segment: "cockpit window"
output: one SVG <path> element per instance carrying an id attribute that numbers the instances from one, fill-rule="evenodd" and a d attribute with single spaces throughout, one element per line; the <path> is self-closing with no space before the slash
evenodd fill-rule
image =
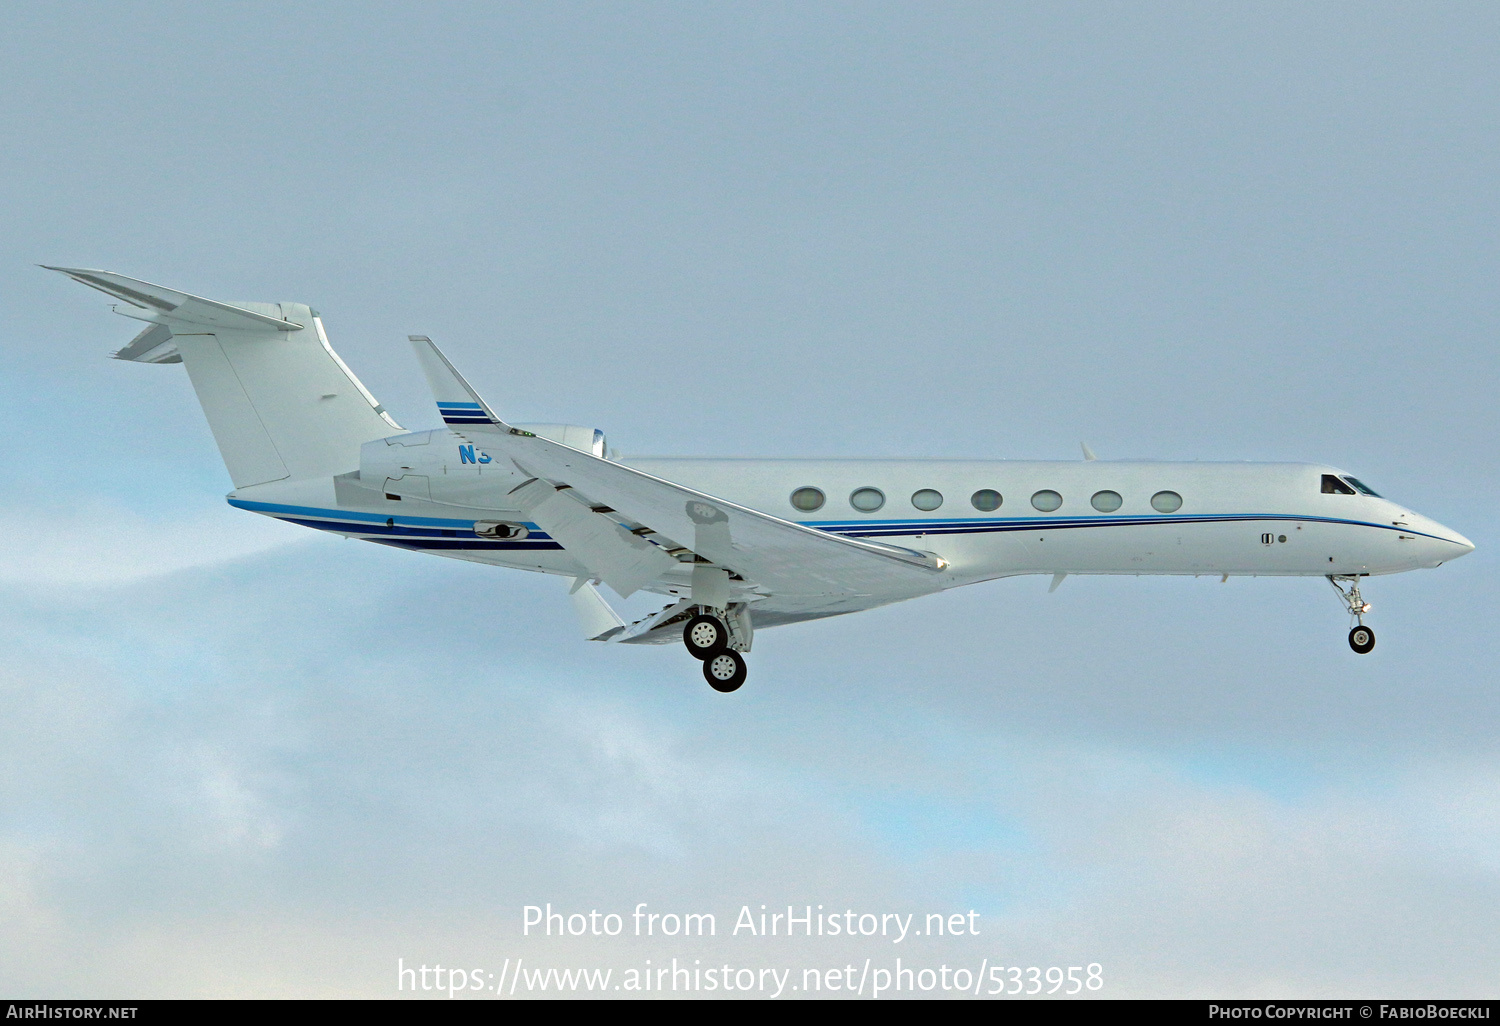
<path id="1" fill-rule="evenodd" d="M 1345 475 L 1343 479 L 1355 488 L 1360 494 L 1372 497 L 1382 497 L 1359 480 L 1351 476 Z"/>
<path id="2" fill-rule="evenodd" d="M 1335 494 L 1352 495 L 1356 494 L 1355 489 L 1333 474 L 1323 474 L 1321 489 L 1323 494 Z"/>

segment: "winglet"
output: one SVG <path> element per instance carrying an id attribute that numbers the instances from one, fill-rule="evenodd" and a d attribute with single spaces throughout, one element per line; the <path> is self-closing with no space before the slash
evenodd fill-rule
<path id="1" fill-rule="evenodd" d="M 438 409 L 445 423 L 451 426 L 489 425 L 505 429 L 510 428 L 494 414 L 477 393 L 427 336 L 412 335 L 408 337 L 430 385 Z"/>
<path id="2" fill-rule="evenodd" d="M 1086 442 L 1080 442 L 1084 458 L 1087 461 L 1093 461 L 1097 460 L 1097 457 L 1089 447 Z"/>

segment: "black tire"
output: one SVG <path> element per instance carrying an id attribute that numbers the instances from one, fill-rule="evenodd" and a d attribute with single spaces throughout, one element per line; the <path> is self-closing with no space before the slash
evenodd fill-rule
<path id="1" fill-rule="evenodd" d="M 720 693 L 729 693 L 738 689 L 744 682 L 747 676 L 747 666 L 742 656 L 737 652 L 725 649 L 704 660 L 703 665 L 703 674 L 710 686 Z"/>
<path id="2" fill-rule="evenodd" d="M 1352 650 L 1359 654 L 1368 654 L 1375 646 L 1375 635 L 1372 629 L 1366 626 L 1358 625 L 1351 630 L 1348 637 L 1349 644 Z"/>
<path id="3" fill-rule="evenodd" d="M 684 643 L 690 653 L 699 660 L 705 660 L 727 649 L 729 641 L 728 630 L 718 618 L 710 615 L 698 615 L 689 620 L 684 628 L 683 637 Z"/>

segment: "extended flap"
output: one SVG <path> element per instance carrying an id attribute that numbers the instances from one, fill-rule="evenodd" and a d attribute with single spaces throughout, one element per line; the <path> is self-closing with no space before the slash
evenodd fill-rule
<path id="1" fill-rule="evenodd" d="M 627 597 L 678 564 L 677 560 L 660 547 L 633 534 L 616 522 L 586 506 L 544 481 L 534 480 L 510 493 L 519 509 L 555 540 L 590 572 L 623 597 Z"/>

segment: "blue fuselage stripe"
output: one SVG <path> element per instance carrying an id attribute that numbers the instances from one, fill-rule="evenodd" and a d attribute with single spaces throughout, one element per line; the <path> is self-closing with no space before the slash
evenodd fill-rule
<path id="1" fill-rule="evenodd" d="M 1291 521 L 1359 526 L 1445 540 L 1441 537 L 1403 527 L 1347 519 L 1289 514 L 1259 514 L 1147 515 L 1081 517 L 960 519 L 917 521 L 847 521 L 803 522 L 804 526 L 851 538 L 949 534 L 999 533 L 1103 527 L 1162 526 L 1223 522 Z M 265 513 L 311 528 L 348 534 L 375 535 L 368 540 L 418 547 L 445 548 L 518 548 L 553 549 L 561 547 L 535 525 L 527 522 L 528 538 L 515 541 L 482 538 L 474 533 L 474 518 L 456 519 L 375 514 L 261 502 L 232 498 L 227 501 L 236 508 Z"/>
<path id="2" fill-rule="evenodd" d="M 558 547 L 547 534 L 538 530 L 529 530 L 527 538 L 516 540 L 491 539 L 480 536 L 471 527 L 443 529 L 405 526 L 399 523 L 388 525 L 357 524 L 330 520 L 315 520 L 290 516 L 281 516 L 284 521 L 316 529 L 365 536 L 396 536 L 401 538 L 464 541 L 471 547 L 493 547 L 497 545 L 512 547 Z"/>
<path id="3" fill-rule="evenodd" d="M 487 551 L 503 550 L 508 552 L 521 551 L 562 551 L 562 546 L 555 541 L 543 541 L 534 543 L 529 539 L 517 542 L 491 542 L 480 539 L 463 540 L 459 539 L 414 539 L 373 537 L 361 539 L 383 544 L 417 550 L 449 551 L 454 550 Z"/>
<path id="4" fill-rule="evenodd" d="M 806 526 L 852 537 L 887 536 L 922 534 L 984 533 L 1150 525 L 1155 526 L 1224 522 L 1288 521 L 1359 526 L 1445 540 L 1439 536 L 1413 530 L 1409 527 L 1347 519 L 1298 514 L 1253 513 L 1247 514 L 1147 515 L 1036 518 L 1032 517 L 981 519 L 912 521 L 862 521 L 801 522 Z"/>

